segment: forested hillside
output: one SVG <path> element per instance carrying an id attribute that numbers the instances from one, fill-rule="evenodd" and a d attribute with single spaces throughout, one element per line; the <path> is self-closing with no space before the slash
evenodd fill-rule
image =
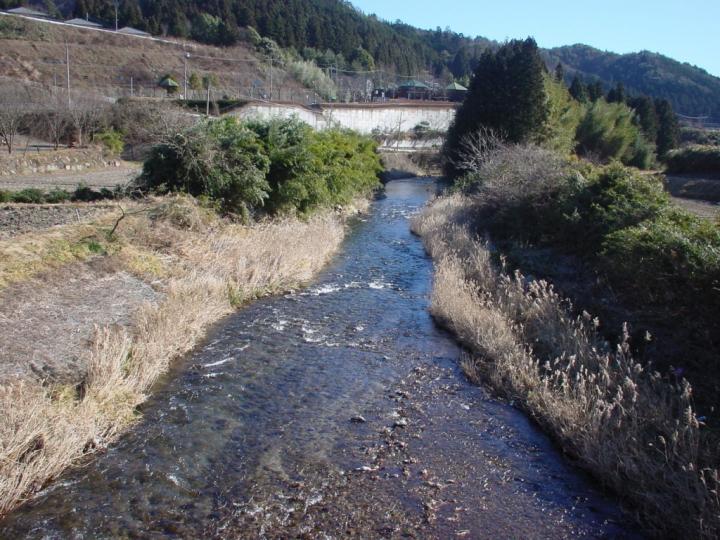
<path id="1" fill-rule="evenodd" d="M 248 27 L 255 29 L 261 36 L 270 38 L 283 47 L 292 48 L 303 58 L 337 70 L 361 71 L 379 68 L 402 75 L 419 77 L 424 73 L 446 81 L 454 79 L 466 85 L 483 49 L 496 48 L 497 43 L 482 37 L 471 38 L 446 29 L 423 30 L 399 22 L 386 22 L 373 15 L 366 15 L 344 0 L 119 0 L 119 25 L 136 27 L 158 35 L 186 37 L 217 45 L 231 45 L 248 37 Z M 709 115 L 720 119 L 720 80 L 701 69 L 654 53 L 644 52 L 621 55 L 602 51 L 583 45 L 574 45 L 544 51 L 545 59 L 550 67 L 562 62 L 568 82 L 576 74 L 587 81 L 600 80 L 607 89 L 622 81 L 631 95 L 640 93 L 668 99 L 679 113 L 690 115 Z M 114 0 L 0 0 L 0 9 L 28 3 L 44 9 L 57 16 L 90 17 L 113 27 L 115 19 Z"/>
<path id="2" fill-rule="evenodd" d="M 646 51 L 622 55 L 603 51 L 584 45 L 577 44 L 553 49 L 546 51 L 546 57 L 551 65 L 555 65 L 559 60 L 565 67 L 566 77 L 570 80 L 575 74 L 589 81 L 599 79 L 609 86 L 621 81 L 629 94 L 646 94 L 670 100 L 675 110 L 683 114 L 696 115 L 709 115 L 720 119 L 720 79 L 695 66 L 677 61 L 659 54 Z"/>

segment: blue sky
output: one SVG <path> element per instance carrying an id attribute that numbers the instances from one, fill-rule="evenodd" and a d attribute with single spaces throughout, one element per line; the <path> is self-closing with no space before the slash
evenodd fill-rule
<path id="1" fill-rule="evenodd" d="M 643 50 L 658 52 L 678 60 L 700 66 L 715 76 L 720 76 L 720 0 L 603 0 L 592 2 L 581 0 L 568 1 L 552 0 L 351 0 L 354 5 L 368 14 L 374 13 L 382 19 L 393 21 L 397 19 L 422 28 L 448 27 L 469 36 L 479 35 L 501 41 L 507 39 L 533 36 L 541 47 L 552 47 L 577 43 L 584 43 L 600 49 L 622 53 Z"/>

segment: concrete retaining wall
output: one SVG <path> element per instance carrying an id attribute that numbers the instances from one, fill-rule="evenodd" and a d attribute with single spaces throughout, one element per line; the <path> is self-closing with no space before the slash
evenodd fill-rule
<path id="1" fill-rule="evenodd" d="M 365 134 L 369 134 L 376 130 L 387 132 L 406 132 L 425 121 L 432 130 L 446 131 L 455 115 L 456 109 L 455 104 L 445 103 L 429 103 L 425 104 L 409 103 L 355 104 L 325 104 L 312 108 L 294 104 L 287 104 L 258 102 L 249 104 L 231 114 L 244 118 L 259 118 L 263 119 L 296 117 L 317 129 L 323 129 L 335 125 L 352 129 Z"/>

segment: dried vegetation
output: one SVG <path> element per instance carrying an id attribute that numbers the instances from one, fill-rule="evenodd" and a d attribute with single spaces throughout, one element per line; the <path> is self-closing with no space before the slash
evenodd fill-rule
<path id="1" fill-rule="evenodd" d="M 97 327 L 91 348 L 84 353 L 87 374 L 79 384 L 61 386 L 23 379 L 0 387 L 0 515 L 9 512 L 69 466 L 111 441 L 137 417 L 136 408 L 146 397 L 149 390 L 173 359 L 191 349 L 210 324 L 251 298 L 288 289 L 312 278 L 339 246 L 343 236 L 343 225 L 337 215 L 322 213 L 305 221 L 290 219 L 259 224 L 249 227 L 226 223 L 185 196 L 157 200 L 150 205 L 127 212 L 113 235 L 109 234 L 115 219 L 106 216 L 93 223 L 57 229 L 45 235 L 35 235 L 12 242 L 0 242 L 0 278 L 5 282 L 22 279 L 66 261 L 92 256 L 110 257 L 117 266 L 153 284 L 160 301 L 139 306 L 130 327 Z M 77 245 L 94 246 L 88 250 Z"/>
<path id="2" fill-rule="evenodd" d="M 672 537 L 690 536 L 714 538 L 720 530 L 717 454 L 701 442 L 701 425 L 693 411 L 691 388 L 685 380 L 674 384 L 632 359 L 627 336 L 614 348 L 596 333 L 597 321 L 586 313 L 576 316 L 572 305 L 544 281 L 529 280 L 519 273 L 509 275 L 488 244 L 469 231 L 477 211 L 474 198 L 457 194 L 438 199 L 413 221 L 413 231 L 422 236 L 426 247 L 437 263 L 431 309 L 435 319 L 455 333 L 469 351 L 463 366 L 470 379 L 487 381 L 517 401 L 587 470 L 630 502 L 640 520 L 653 535 Z"/>

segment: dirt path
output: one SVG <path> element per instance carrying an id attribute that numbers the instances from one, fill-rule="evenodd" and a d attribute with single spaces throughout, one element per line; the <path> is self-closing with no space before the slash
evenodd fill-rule
<path id="1" fill-rule="evenodd" d="M 140 173 L 141 169 L 139 165 L 128 166 L 90 171 L 82 171 L 66 173 L 28 175 L 9 177 L 0 177 L 0 189 L 13 190 L 19 190 L 27 188 L 36 188 L 46 190 L 57 188 L 71 190 L 81 183 L 94 188 L 112 188 L 118 185 L 125 185 L 132 180 Z"/>
<path id="2" fill-rule="evenodd" d="M 712 219 L 720 216 L 720 179 L 693 175 L 667 175 L 665 181 L 666 189 L 670 193 L 673 204 L 699 216 L 703 218 Z"/>
<path id="3" fill-rule="evenodd" d="M 57 382 L 76 383 L 83 378 L 85 364 L 80 355 L 85 352 L 96 327 L 118 324 L 126 326 L 131 324 L 131 315 L 143 302 L 156 300 L 157 293 L 145 282 L 122 271 L 118 272 L 107 259 L 101 258 L 89 262 L 70 265 L 28 281 L 13 285 L 0 292 L 0 382 L 16 377 L 47 379 Z"/>

